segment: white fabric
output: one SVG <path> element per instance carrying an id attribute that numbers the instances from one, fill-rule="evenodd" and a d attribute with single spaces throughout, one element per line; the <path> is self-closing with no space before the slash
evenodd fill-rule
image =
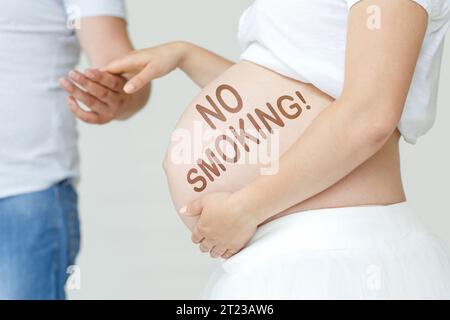
<path id="1" fill-rule="evenodd" d="M 239 39 L 243 50 L 241 58 L 267 67 L 284 75 L 313 85 L 335 98 L 341 96 L 343 85 L 348 11 L 358 0 L 255 0 L 251 6 L 245 11 L 240 20 Z M 444 38 L 449 25 L 450 13 L 450 0 L 411 0 L 419 4 L 427 11 L 429 18 L 429 25 L 402 117 L 398 127 L 406 142 L 415 144 L 418 137 L 426 133 L 433 125 L 436 114 L 436 101 Z"/>
<path id="2" fill-rule="evenodd" d="M 73 30 L 69 28 L 68 17 L 72 18 L 96 15 L 103 15 L 124 17 L 125 13 L 122 0 L 75 0 L 71 1 L 53 0 L 0 0 L 0 198 L 44 189 L 63 179 L 78 176 L 78 164 L 76 123 L 65 102 L 66 94 L 58 85 L 58 80 L 77 64 L 80 51 L 79 45 Z"/>
<path id="3" fill-rule="evenodd" d="M 438 239 L 427 232 L 407 202 L 384 206 L 361 206 L 312 210 L 286 216 L 262 226 L 245 249 L 235 256 L 225 261 L 212 277 L 204 293 L 204 298 L 211 299 L 450 299 L 450 255 L 447 247 Z"/>

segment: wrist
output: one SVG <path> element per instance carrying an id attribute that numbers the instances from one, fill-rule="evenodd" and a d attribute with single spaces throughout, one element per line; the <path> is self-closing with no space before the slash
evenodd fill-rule
<path id="1" fill-rule="evenodd" d="M 242 217 L 247 220 L 251 223 L 257 226 L 261 224 L 267 220 L 267 211 L 263 210 L 263 205 L 254 200 L 252 196 L 248 193 L 245 188 L 240 190 L 233 193 L 230 198 L 231 203 L 231 207 Z"/>
<path id="2" fill-rule="evenodd" d="M 177 52 L 178 57 L 178 61 L 177 65 L 181 70 L 185 70 L 186 65 L 191 51 L 192 51 L 193 46 L 191 43 L 184 41 L 177 41 L 173 43 L 174 47 L 174 48 Z"/>

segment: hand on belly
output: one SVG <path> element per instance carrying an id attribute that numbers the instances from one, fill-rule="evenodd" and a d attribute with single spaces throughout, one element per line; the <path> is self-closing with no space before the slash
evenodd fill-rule
<path id="1" fill-rule="evenodd" d="M 241 62 L 230 69 L 203 90 L 188 107 L 177 124 L 165 160 L 165 168 L 173 201 L 178 210 L 192 201 L 217 192 L 233 192 L 241 188 L 261 174 L 275 174 L 279 158 L 300 136 L 318 114 L 331 103 L 332 99 L 312 86 L 292 80 L 249 62 Z M 181 217 L 192 230 L 197 218 Z"/>

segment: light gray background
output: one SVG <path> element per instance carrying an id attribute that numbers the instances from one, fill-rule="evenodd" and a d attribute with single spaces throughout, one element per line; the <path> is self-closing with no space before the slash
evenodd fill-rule
<path id="1" fill-rule="evenodd" d="M 69 298 L 77 299 L 197 299 L 214 266 L 218 264 L 200 253 L 190 242 L 190 234 L 178 218 L 171 202 L 161 164 L 170 135 L 179 116 L 198 90 L 182 73 L 176 72 L 154 84 L 154 91 L 149 105 L 138 115 L 129 121 L 100 127 L 80 124 L 82 171 L 82 178 L 80 186 L 80 208 L 82 223 L 83 247 L 78 261 L 81 272 L 81 290 L 69 291 Z M 250 4 L 251 0 L 227 1 L 195 0 L 187 1 L 172 0 L 157 1 L 128 0 L 129 31 L 136 47 L 141 48 L 179 39 L 187 40 L 201 45 L 232 59 L 236 59 L 239 53 L 236 37 L 239 15 Z M 444 54 L 437 121 L 434 128 L 414 146 L 402 142 L 403 177 L 408 199 L 413 207 L 419 212 L 430 229 L 449 243 L 450 239 L 450 167 L 449 129 L 450 113 L 450 47 L 447 47 Z M 87 65 L 82 62 L 81 69 Z"/>

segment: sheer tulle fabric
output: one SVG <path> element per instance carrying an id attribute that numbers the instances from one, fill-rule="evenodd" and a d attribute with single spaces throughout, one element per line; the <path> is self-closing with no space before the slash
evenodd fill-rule
<path id="1" fill-rule="evenodd" d="M 450 254 L 444 243 L 426 231 L 407 202 L 397 204 L 384 206 L 363 206 L 312 210 L 294 214 L 281 218 L 261 227 L 250 243 L 241 253 L 222 263 L 221 267 L 212 276 L 204 292 L 204 298 L 209 299 L 450 299 Z"/>

